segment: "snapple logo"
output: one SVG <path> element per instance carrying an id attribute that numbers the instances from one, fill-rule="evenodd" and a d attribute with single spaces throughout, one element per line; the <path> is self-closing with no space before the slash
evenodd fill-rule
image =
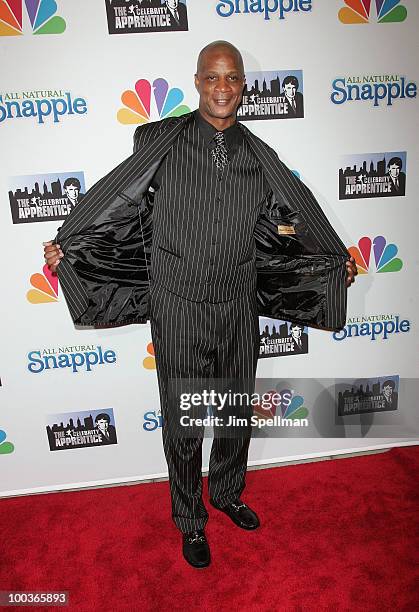
<path id="1" fill-rule="evenodd" d="M 80 346 L 82 347 L 70 347 L 67 349 L 60 349 L 59 354 L 54 354 L 54 349 L 48 349 L 28 352 L 28 362 L 27 367 L 29 372 L 37 374 L 47 370 L 53 370 L 66 368 L 70 368 L 74 374 L 80 371 L 90 372 L 94 366 L 105 365 L 115 363 L 117 358 L 115 351 L 111 350 L 103 350 L 101 346 L 93 347 Z M 75 349 L 74 352 L 70 349 Z"/>
<path id="2" fill-rule="evenodd" d="M 38 124 L 45 124 L 45 119 L 51 117 L 54 123 L 59 123 L 62 117 L 66 115 L 82 115 L 87 113 L 87 103 L 85 99 L 80 97 L 73 98 L 71 92 L 55 91 L 49 91 L 22 92 L 22 94 L 13 92 L 7 93 L 0 95 L 0 124 L 9 119 L 15 119 L 36 118 Z"/>
<path id="3" fill-rule="evenodd" d="M 159 428 L 162 428 L 163 424 L 163 418 L 161 414 L 160 410 L 158 411 L 149 411 L 144 414 L 144 418 L 143 429 L 146 431 L 154 431 Z"/>
<path id="4" fill-rule="evenodd" d="M 222 17 L 229 17 L 234 14 L 252 14 L 259 13 L 263 14 L 265 20 L 270 20 L 272 15 L 277 13 L 280 20 L 285 19 L 287 13 L 294 12 L 310 12 L 312 9 L 312 0 L 224 0 L 217 3 L 216 10 L 217 14 Z"/>
<path id="5" fill-rule="evenodd" d="M 335 341 L 342 341 L 349 338 L 364 337 L 369 337 L 370 341 L 383 340 L 388 340 L 393 334 L 406 333 L 410 331 L 410 321 L 406 319 L 401 319 L 400 315 L 369 315 L 371 316 L 354 317 L 349 319 L 347 324 L 343 329 L 338 332 L 334 332 L 332 336 Z"/>
<path id="6" fill-rule="evenodd" d="M 400 75 L 361 75 L 363 76 L 345 77 L 339 77 L 334 80 L 332 84 L 333 90 L 331 94 L 331 101 L 336 105 L 341 105 L 348 102 L 367 102 L 371 100 L 373 107 L 378 107 L 382 103 L 388 106 L 392 106 L 395 100 L 413 99 L 417 97 L 417 84 Z"/>

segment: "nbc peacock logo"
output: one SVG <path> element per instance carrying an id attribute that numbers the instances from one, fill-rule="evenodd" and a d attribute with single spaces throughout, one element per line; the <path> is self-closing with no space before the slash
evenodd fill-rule
<path id="1" fill-rule="evenodd" d="M 364 24 L 369 23 L 374 20 L 372 6 L 374 3 L 370 0 L 344 0 L 347 6 L 341 8 L 338 15 L 341 22 L 345 24 Z M 378 23 L 388 23 L 403 22 L 407 17 L 407 10 L 404 6 L 400 4 L 400 0 L 375 0 L 376 15 Z"/>
<path id="2" fill-rule="evenodd" d="M 55 0 L 24 0 L 7 0 L 0 0 L 0 36 L 15 36 L 22 35 L 24 30 L 23 21 L 23 3 L 26 6 L 26 10 L 30 23 L 33 34 L 60 34 L 64 32 L 66 28 L 66 23 L 64 19 L 56 14 L 58 8 Z"/>
<path id="3" fill-rule="evenodd" d="M 147 351 L 148 355 L 143 359 L 143 367 L 148 370 L 155 370 L 156 368 L 156 364 L 154 348 L 152 342 L 150 342 L 147 346 Z"/>
<path id="4" fill-rule="evenodd" d="M 156 78 L 152 84 L 147 79 L 141 79 L 136 82 L 133 90 L 127 90 L 122 93 L 121 100 L 125 107 L 119 109 L 117 116 L 118 121 L 123 124 L 142 124 L 147 123 L 153 120 L 162 119 L 173 117 L 178 117 L 190 112 L 190 108 L 182 103 L 184 99 L 184 95 L 181 89 L 175 87 L 170 89 L 168 82 L 163 78 Z"/>
<path id="5" fill-rule="evenodd" d="M 353 246 L 348 249 L 349 253 L 354 257 L 359 274 L 367 274 L 374 263 L 376 271 L 381 273 L 394 272 L 399 272 L 403 266 L 402 260 L 396 256 L 398 253 L 398 247 L 393 243 L 388 244 L 384 236 L 377 236 L 372 240 L 368 237 L 362 237 L 358 242 L 358 246 Z"/>
<path id="6" fill-rule="evenodd" d="M 278 416 L 284 419 L 295 419 L 297 420 L 306 419 L 309 413 L 308 409 L 304 405 L 304 400 L 303 396 L 296 394 L 292 390 L 284 389 L 277 385 L 276 388 L 264 393 L 260 397 L 261 401 L 254 406 L 254 417 L 263 421 L 267 418 L 274 418 Z"/>
<path id="7" fill-rule="evenodd" d="M 13 452 L 14 450 L 14 444 L 8 441 L 6 441 L 6 436 L 7 438 L 6 432 L 0 429 L 0 455 L 3 454 L 9 454 Z"/>
<path id="8" fill-rule="evenodd" d="M 41 304 L 53 302 L 58 302 L 58 276 L 53 276 L 47 265 L 43 266 L 42 273 L 34 273 L 30 278 L 30 283 L 32 287 L 26 294 L 27 300 L 32 304 Z"/>

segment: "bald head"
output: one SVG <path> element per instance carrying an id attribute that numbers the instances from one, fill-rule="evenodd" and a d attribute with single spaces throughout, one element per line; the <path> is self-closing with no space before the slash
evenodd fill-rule
<path id="1" fill-rule="evenodd" d="M 218 41 L 214 41 L 205 46 L 199 53 L 197 63 L 197 74 L 199 74 L 204 68 L 209 58 L 220 55 L 227 55 L 234 58 L 236 64 L 243 77 L 244 75 L 244 63 L 240 51 L 233 45 L 227 41 L 219 40 Z"/>
<path id="2" fill-rule="evenodd" d="M 245 78 L 242 57 L 237 48 L 227 41 L 215 41 L 203 48 L 199 55 L 197 65 L 197 71 L 195 75 L 195 85 L 200 96 L 199 105 L 199 110 L 202 117 L 219 131 L 221 131 L 234 124 L 236 117 L 236 112 L 241 100 L 245 83 Z"/>

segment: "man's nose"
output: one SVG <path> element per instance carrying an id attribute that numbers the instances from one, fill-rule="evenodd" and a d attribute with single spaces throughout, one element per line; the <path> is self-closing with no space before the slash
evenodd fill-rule
<path id="1" fill-rule="evenodd" d="M 220 91 L 227 91 L 231 90 L 231 86 L 228 80 L 223 78 L 220 78 L 217 84 L 216 89 Z"/>

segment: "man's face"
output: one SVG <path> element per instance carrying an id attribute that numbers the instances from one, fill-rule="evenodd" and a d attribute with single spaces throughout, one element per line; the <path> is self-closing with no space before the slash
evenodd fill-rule
<path id="1" fill-rule="evenodd" d="M 398 165 L 394 164 L 389 166 L 389 171 L 392 178 L 395 179 L 399 177 L 400 172 L 400 168 Z"/>
<path id="2" fill-rule="evenodd" d="M 389 385 L 383 387 L 383 394 L 388 402 L 389 401 L 390 401 L 392 396 L 393 390 L 391 386 Z"/>
<path id="3" fill-rule="evenodd" d="M 291 330 L 292 337 L 296 339 L 300 339 L 301 337 L 302 332 L 302 328 L 298 326 L 294 327 L 292 327 Z"/>
<path id="4" fill-rule="evenodd" d="M 65 187 L 65 192 L 67 196 L 70 200 L 77 200 L 79 194 L 79 190 L 77 186 L 73 185 L 67 185 L 69 186 Z"/>
<path id="5" fill-rule="evenodd" d="M 167 2 L 168 7 L 173 10 L 177 9 L 179 2 L 179 0 L 166 0 Z"/>
<path id="6" fill-rule="evenodd" d="M 241 101 L 245 80 L 244 74 L 238 58 L 233 52 L 221 47 L 207 51 L 202 59 L 198 72 L 195 76 L 195 85 L 200 97 L 199 109 L 203 117 L 210 123 L 215 119 L 228 121 L 226 127 L 234 123 L 237 109 Z"/>
<path id="7" fill-rule="evenodd" d="M 288 83 L 284 86 L 285 94 L 288 98 L 294 98 L 296 93 L 296 88 L 295 84 L 291 83 Z"/>
<path id="8" fill-rule="evenodd" d="M 97 422 L 97 426 L 99 430 L 104 431 L 106 432 L 108 429 L 108 423 L 106 419 L 99 419 Z"/>

